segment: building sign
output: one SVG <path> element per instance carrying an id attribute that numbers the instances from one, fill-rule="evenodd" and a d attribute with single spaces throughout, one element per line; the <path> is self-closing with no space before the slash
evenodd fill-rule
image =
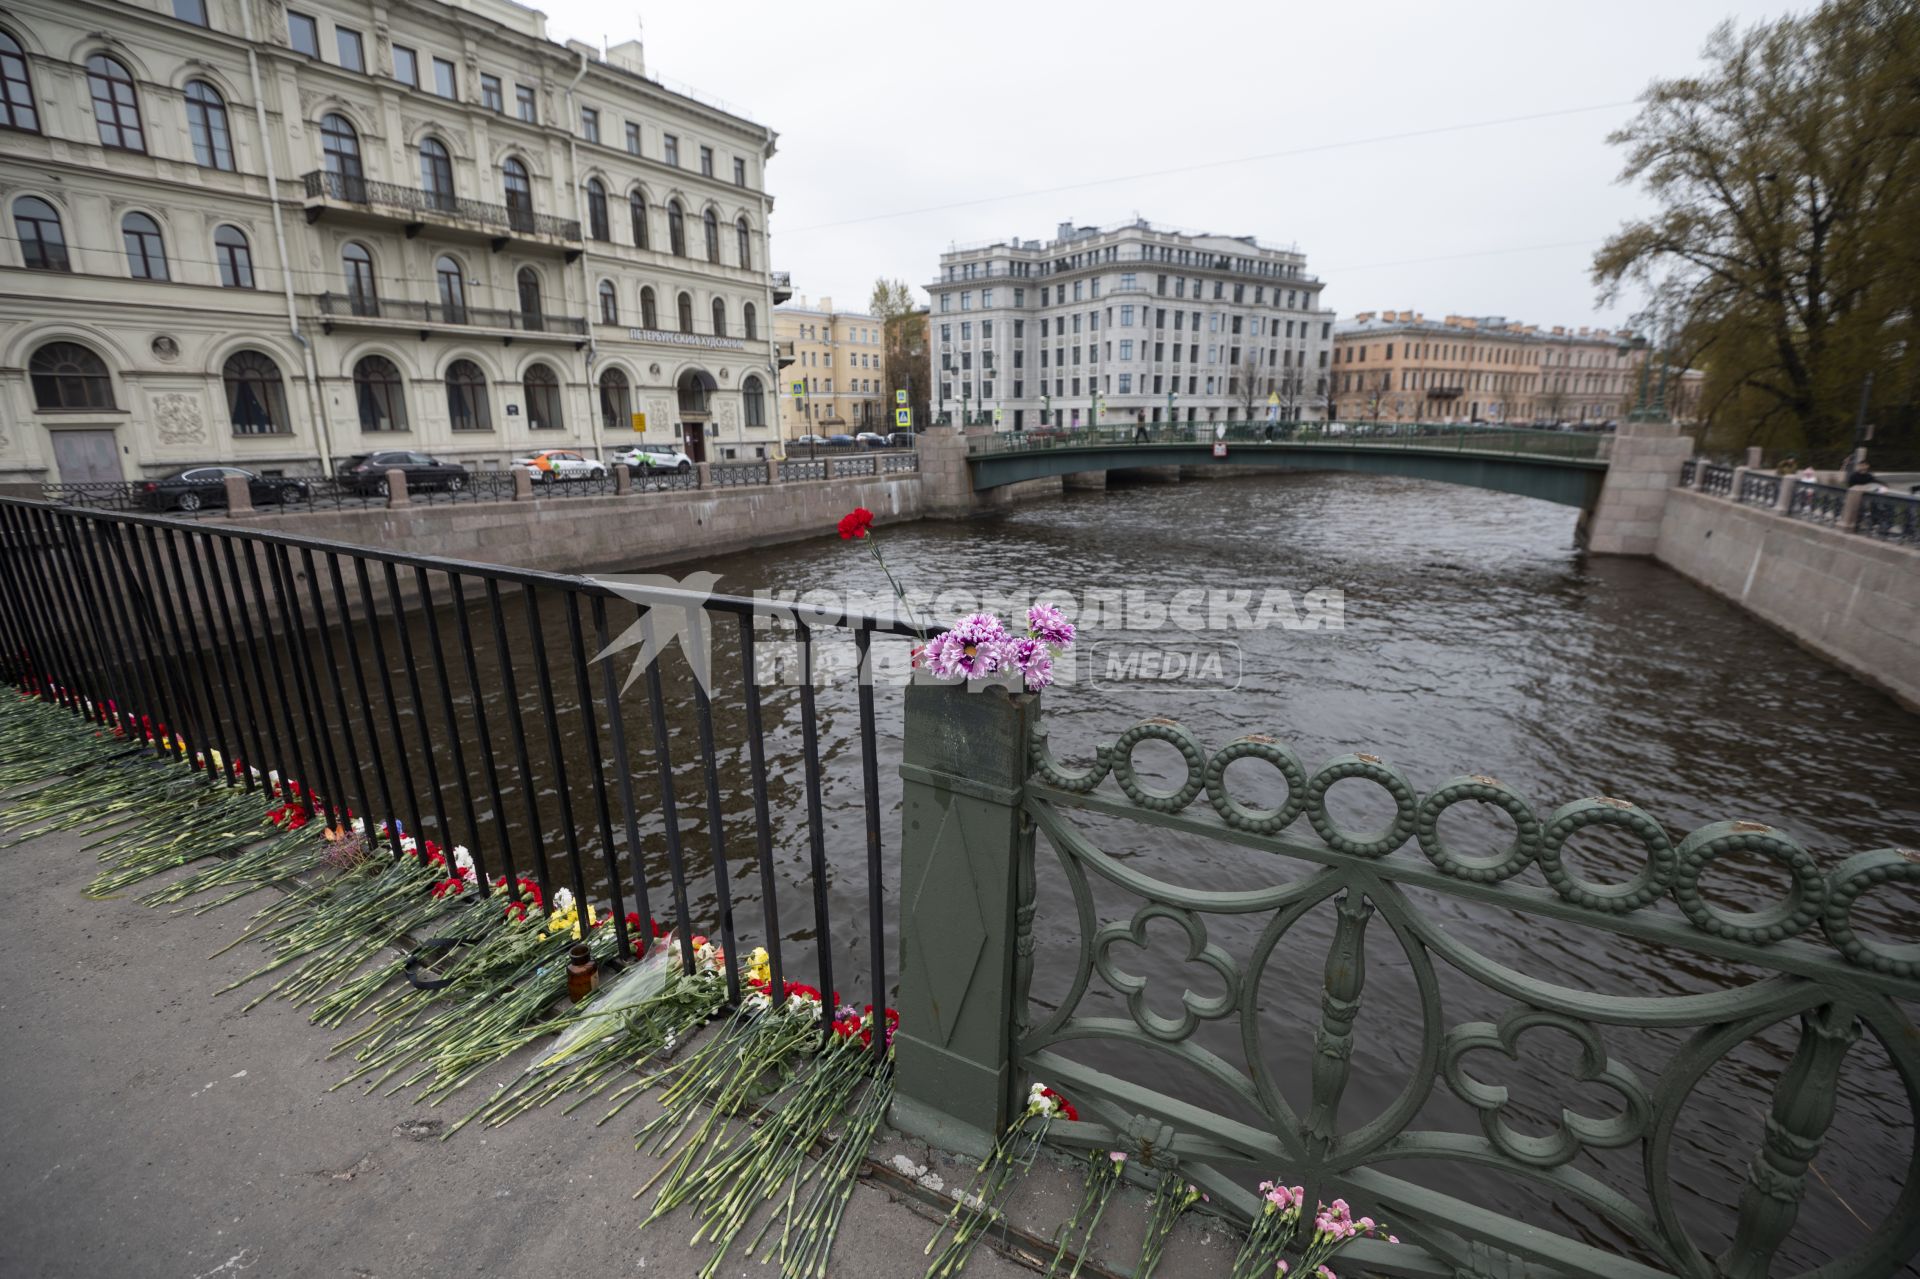
<path id="1" fill-rule="evenodd" d="M 745 350 L 745 344 L 742 339 L 719 336 L 629 328 L 629 340 L 720 350 Z"/>
<path id="2" fill-rule="evenodd" d="M 644 432 L 647 428 L 646 414 L 642 412 L 632 412 L 631 417 L 631 424 L 633 432 Z"/>
<path id="3" fill-rule="evenodd" d="M 912 410 L 908 408 L 897 408 L 895 414 L 895 423 L 898 428 L 906 429 L 912 427 Z"/>

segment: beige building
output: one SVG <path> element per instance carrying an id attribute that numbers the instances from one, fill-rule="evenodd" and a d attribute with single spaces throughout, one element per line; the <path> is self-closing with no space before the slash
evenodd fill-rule
<path id="1" fill-rule="evenodd" d="M 869 313 L 835 310 L 831 297 L 822 297 L 815 306 L 804 298 L 774 311 L 774 330 L 783 363 L 792 357 L 782 370 L 779 417 L 782 438 L 791 440 L 801 435 L 893 431 L 893 416 L 884 373 L 884 324 Z"/>
<path id="2" fill-rule="evenodd" d="M 292 474 L 373 449 L 410 449 L 484 466 L 542 447 L 599 451 L 641 439 L 716 459 L 761 456 L 774 448 L 772 310 L 787 290 L 768 268 L 766 164 L 776 148 L 774 131 L 649 79 L 637 40 L 606 50 L 548 40 L 542 14 L 506 0 L 16 0 L 0 24 L 0 479 L 124 479 L 213 460 Z"/>
<path id="3" fill-rule="evenodd" d="M 1495 317 L 1448 316 L 1435 321 L 1413 311 L 1362 312 L 1335 330 L 1331 393 L 1335 417 L 1368 420 L 1407 421 L 1599 424 L 1624 420 L 1637 398 L 1639 368 L 1645 353 L 1629 330 L 1542 328 Z"/>

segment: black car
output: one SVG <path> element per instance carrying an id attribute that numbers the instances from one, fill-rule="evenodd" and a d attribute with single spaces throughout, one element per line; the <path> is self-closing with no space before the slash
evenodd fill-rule
<path id="1" fill-rule="evenodd" d="M 143 506 L 160 511 L 173 510 L 192 512 L 205 508 L 226 507 L 228 502 L 225 478 L 232 477 L 246 479 L 253 505 L 302 503 L 309 499 L 309 488 L 305 482 L 290 478 L 261 476 L 241 468 L 226 466 L 206 466 L 186 469 L 140 484 L 138 495 Z"/>
<path id="2" fill-rule="evenodd" d="M 353 456 L 339 463 L 336 469 L 336 478 L 343 486 L 361 493 L 388 494 L 386 471 L 397 469 L 404 472 L 409 490 L 441 488 L 453 493 L 462 490 L 468 482 L 468 469 L 457 463 L 447 463 L 421 453 L 404 451 L 388 451 Z"/>

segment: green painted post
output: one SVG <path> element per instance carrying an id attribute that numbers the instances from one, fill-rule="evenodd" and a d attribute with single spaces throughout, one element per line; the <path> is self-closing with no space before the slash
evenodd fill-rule
<path id="1" fill-rule="evenodd" d="M 1033 833 L 1021 810 L 1029 741 L 1040 698 L 995 686 L 973 691 L 960 684 L 915 683 L 906 689 L 901 857 L 900 1030 L 895 1039 L 896 1089 L 891 1118 L 896 1128 L 946 1149 L 981 1155 L 1010 1122 L 1014 1081 L 1011 1063 L 1012 1032 L 1020 1010 L 1015 972 L 1020 884 L 1031 876 Z"/>

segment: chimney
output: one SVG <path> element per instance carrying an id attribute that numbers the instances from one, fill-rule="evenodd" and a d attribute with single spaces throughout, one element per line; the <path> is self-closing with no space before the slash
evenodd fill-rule
<path id="1" fill-rule="evenodd" d="M 1354 315 L 1354 323 L 1365 323 L 1371 321 L 1374 317 L 1375 313 L 1370 311 L 1365 312 L 1359 312 Z"/>
<path id="2" fill-rule="evenodd" d="M 606 61 L 610 64 L 639 76 L 645 76 L 643 42 L 637 38 L 613 45 L 606 51 Z"/>
<path id="3" fill-rule="evenodd" d="M 831 297 L 822 297 L 819 301 L 818 310 L 831 314 L 834 310 Z"/>

